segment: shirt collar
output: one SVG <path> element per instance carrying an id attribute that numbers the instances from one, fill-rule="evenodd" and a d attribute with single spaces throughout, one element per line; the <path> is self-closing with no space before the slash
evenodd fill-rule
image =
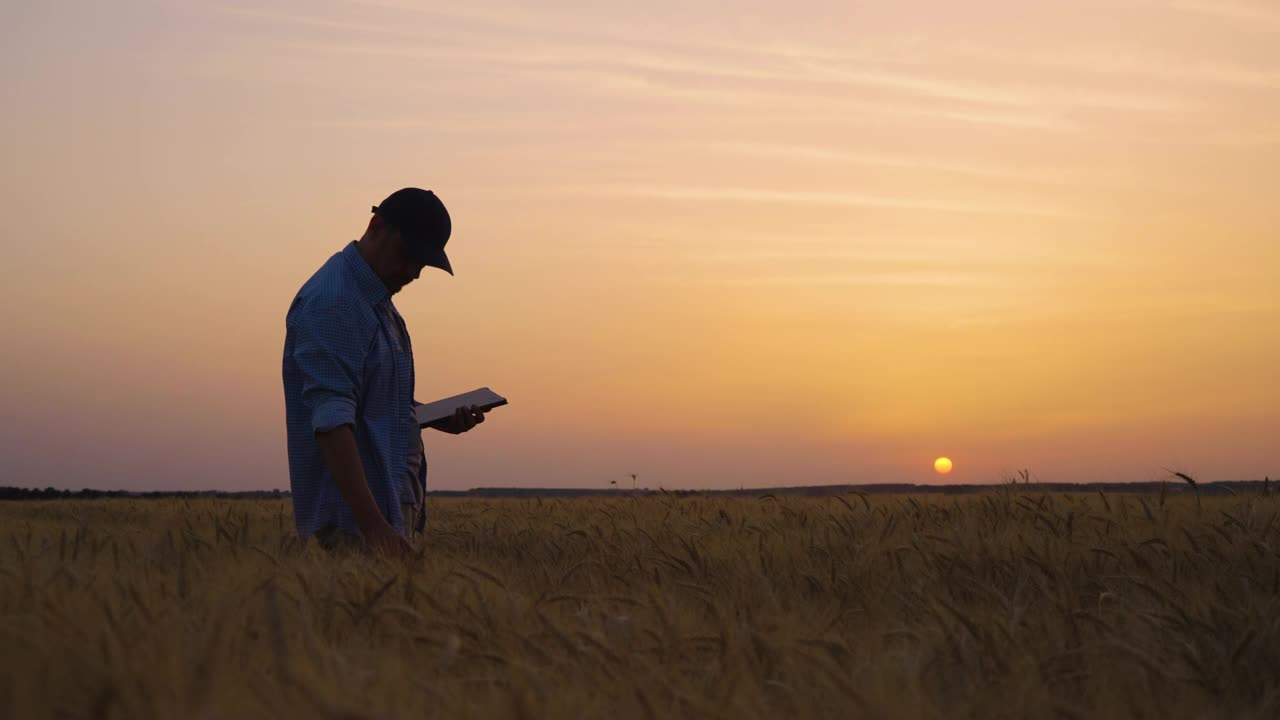
<path id="1" fill-rule="evenodd" d="M 343 256 L 354 275 L 363 297 L 371 304 L 376 304 L 389 297 L 389 291 L 382 281 L 359 252 L 355 241 L 351 241 L 342 251 Z"/>

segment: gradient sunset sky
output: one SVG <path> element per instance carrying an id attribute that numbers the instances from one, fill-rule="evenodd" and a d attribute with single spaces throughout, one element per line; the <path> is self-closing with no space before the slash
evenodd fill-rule
<path id="1" fill-rule="evenodd" d="M 431 269 L 395 298 L 414 338 L 420 401 L 488 385 L 512 400 L 465 436 L 426 433 L 430 487 L 631 485 L 674 488 L 939 481 L 932 460 L 945 454 L 956 462 L 947 482 L 994 482 L 1024 466 L 1043 481 L 1155 481 L 1174 468 L 1208 481 L 1280 476 L 1280 5 L 1270 0 L 1002 0 L 866 2 L 430 3 L 405 0 L 9 3 L 0 12 L 0 113 L 3 323 L 0 485 L 142 489 L 251 489 L 288 487 L 281 364 L 285 314 L 297 289 L 326 259 L 364 231 L 370 206 L 403 185 L 435 189 L 453 214 L 453 277 Z"/>

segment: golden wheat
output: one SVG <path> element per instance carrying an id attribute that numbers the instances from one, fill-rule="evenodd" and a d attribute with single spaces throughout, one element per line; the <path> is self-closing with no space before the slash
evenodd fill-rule
<path id="1" fill-rule="evenodd" d="M 962 498 L 889 496 L 803 497 L 626 496 L 590 499 L 432 499 L 425 552 L 412 567 L 353 554 L 334 556 L 295 540 L 287 500 L 125 500 L 0 502 L 0 716 L 13 717 L 611 718 L 722 717 L 1020 718 L 1171 717 L 1280 717 L 1280 505 L 1274 497 L 1166 497 L 1154 505 L 1137 496 L 1053 495 L 1007 489 Z"/>

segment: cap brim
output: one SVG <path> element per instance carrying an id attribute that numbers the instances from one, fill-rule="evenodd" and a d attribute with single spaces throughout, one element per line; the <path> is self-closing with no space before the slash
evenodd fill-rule
<path id="1" fill-rule="evenodd" d="M 437 268 L 443 270 L 452 276 L 454 274 L 449 259 L 442 247 L 437 249 L 429 249 L 418 255 L 417 259 L 425 265 Z"/>

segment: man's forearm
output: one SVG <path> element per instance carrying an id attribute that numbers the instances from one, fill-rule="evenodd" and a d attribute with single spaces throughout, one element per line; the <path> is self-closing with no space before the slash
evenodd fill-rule
<path id="1" fill-rule="evenodd" d="M 335 483 L 351 510 L 362 533 L 368 534 L 373 528 L 386 521 L 375 501 L 365 475 L 354 434 L 350 426 L 343 425 L 329 431 L 316 433 L 317 440 Z"/>

